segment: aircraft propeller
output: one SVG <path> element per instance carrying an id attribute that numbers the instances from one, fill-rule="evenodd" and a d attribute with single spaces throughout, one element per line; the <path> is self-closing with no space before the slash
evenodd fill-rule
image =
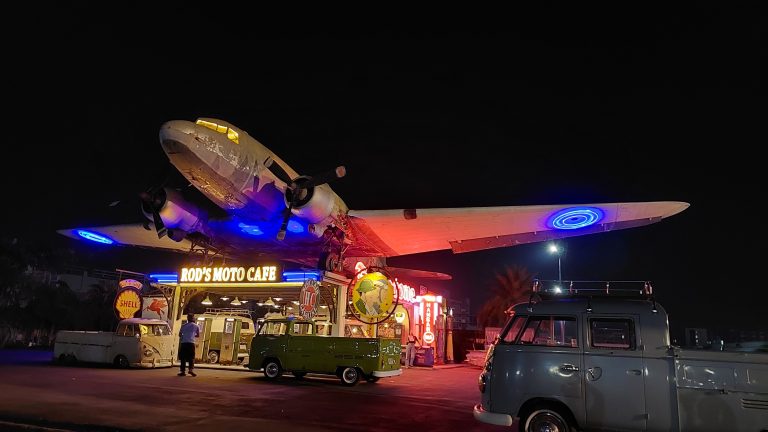
<path id="1" fill-rule="evenodd" d="M 287 185 L 285 196 L 288 205 L 283 214 L 283 221 L 277 235 L 277 240 L 282 241 L 285 237 L 287 227 L 293 208 L 302 206 L 308 203 L 313 196 L 314 188 L 345 176 L 346 170 L 344 166 L 339 166 L 334 169 L 315 176 L 299 176 L 293 179 L 288 174 L 272 157 L 268 157 L 264 162 L 264 166 L 272 172 L 276 177 Z"/>
<path id="2" fill-rule="evenodd" d="M 140 193 L 139 196 L 142 202 L 141 207 L 144 212 L 152 214 L 154 224 L 159 238 L 161 238 L 167 234 L 167 230 L 159 213 L 166 201 L 167 195 L 164 187 L 150 187 L 147 191 Z M 148 229 L 147 225 L 144 227 Z"/>

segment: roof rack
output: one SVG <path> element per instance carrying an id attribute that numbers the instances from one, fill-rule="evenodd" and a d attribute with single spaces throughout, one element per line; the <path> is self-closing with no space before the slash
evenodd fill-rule
<path id="1" fill-rule="evenodd" d="M 635 297 L 650 298 L 653 294 L 653 289 L 650 281 L 573 281 L 543 280 L 535 279 L 532 288 L 532 292 L 544 296 L 586 296 Z"/>
<path id="2" fill-rule="evenodd" d="M 251 318 L 251 311 L 247 309 L 229 308 L 207 308 L 205 313 L 208 314 L 222 315 L 231 316 L 242 316 L 246 317 Z"/>
<path id="3" fill-rule="evenodd" d="M 656 303 L 653 294 L 653 288 L 650 281 L 566 281 L 534 279 L 529 304 L 529 310 L 535 295 L 540 299 L 549 298 L 583 297 L 588 299 L 587 312 L 592 312 L 591 299 L 597 297 L 625 298 L 646 299 L 652 302 L 652 312 L 657 312 Z"/>

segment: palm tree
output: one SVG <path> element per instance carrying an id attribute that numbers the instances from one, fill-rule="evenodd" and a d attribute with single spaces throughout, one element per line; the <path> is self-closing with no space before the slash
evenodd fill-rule
<path id="1" fill-rule="evenodd" d="M 533 275 L 528 272 L 526 268 L 514 264 L 513 266 L 505 268 L 504 273 L 496 275 L 494 284 L 491 288 L 493 295 L 482 307 L 477 316 L 479 325 L 483 327 L 501 327 L 506 322 L 507 318 L 506 310 L 511 306 L 524 301 L 528 300 L 532 288 L 533 280 Z"/>

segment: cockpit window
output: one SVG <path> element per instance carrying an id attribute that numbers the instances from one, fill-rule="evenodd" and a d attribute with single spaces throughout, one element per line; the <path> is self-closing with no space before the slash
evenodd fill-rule
<path id="1" fill-rule="evenodd" d="M 234 142 L 238 144 L 239 144 L 239 137 L 238 133 L 230 128 L 228 128 L 227 135 L 228 138 Z"/>
<path id="2" fill-rule="evenodd" d="M 199 119 L 195 122 L 197 124 L 220 133 L 226 134 L 229 139 L 239 145 L 239 134 L 232 129 L 225 126 Z"/>

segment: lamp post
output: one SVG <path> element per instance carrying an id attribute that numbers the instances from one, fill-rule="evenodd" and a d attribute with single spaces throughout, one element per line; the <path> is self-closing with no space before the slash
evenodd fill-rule
<path id="1" fill-rule="evenodd" d="M 558 282 L 562 283 L 561 266 L 561 261 L 562 249 L 558 247 L 556 243 L 551 243 L 549 246 L 549 252 L 557 254 L 558 260 Z"/>

